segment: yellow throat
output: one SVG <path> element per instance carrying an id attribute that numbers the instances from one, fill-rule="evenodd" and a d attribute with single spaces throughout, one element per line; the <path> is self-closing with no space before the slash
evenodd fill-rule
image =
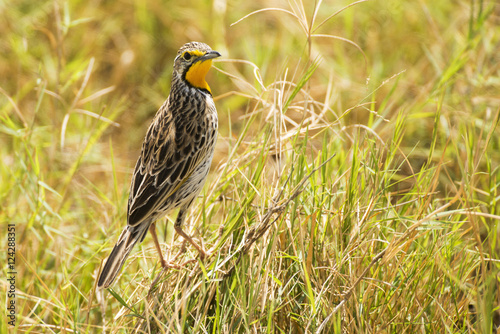
<path id="1" fill-rule="evenodd" d="M 199 88 L 208 90 L 211 93 L 210 87 L 208 85 L 205 79 L 205 77 L 209 70 L 212 64 L 212 59 L 207 59 L 209 60 L 199 61 L 194 63 L 188 70 L 185 77 L 188 82 L 193 86 Z"/>

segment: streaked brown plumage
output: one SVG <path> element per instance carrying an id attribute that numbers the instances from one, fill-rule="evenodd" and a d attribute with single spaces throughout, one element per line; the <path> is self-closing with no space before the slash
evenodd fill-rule
<path id="1" fill-rule="evenodd" d="M 167 264 L 163 258 L 155 232 L 155 222 L 173 209 L 180 208 L 175 224 L 175 231 L 189 241 L 204 257 L 205 251 L 184 232 L 181 227 L 188 209 L 203 187 L 210 167 L 217 136 L 218 123 L 216 110 L 209 87 L 205 80 L 205 76 L 211 66 L 212 59 L 220 56 L 219 52 L 213 51 L 206 43 L 190 42 L 181 47 L 174 62 L 174 68 L 170 93 L 166 101 L 158 111 L 146 134 L 142 147 L 142 151 L 136 165 L 131 184 L 128 205 L 128 222 L 109 256 L 98 280 L 98 287 L 108 288 L 113 282 L 135 244 L 143 241 L 148 230 L 150 230 L 159 254 L 162 266 L 166 268 Z"/>

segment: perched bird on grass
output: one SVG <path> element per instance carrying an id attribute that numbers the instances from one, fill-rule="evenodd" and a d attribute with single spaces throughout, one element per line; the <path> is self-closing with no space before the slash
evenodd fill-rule
<path id="1" fill-rule="evenodd" d="M 141 154 L 136 164 L 132 179 L 128 204 L 127 224 L 110 254 L 98 279 L 98 287 L 107 288 L 112 284 L 135 244 L 144 240 L 148 230 L 151 232 L 163 268 L 169 267 L 162 254 L 155 230 L 156 221 L 175 208 L 180 209 L 175 222 L 175 231 L 196 248 L 202 259 L 208 253 L 181 229 L 189 208 L 203 187 L 211 164 L 217 136 L 218 118 L 210 88 L 204 79 L 212 64 L 212 59 L 221 56 L 219 52 L 212 50 L 206 43 L 190 42 L 180 48 L 175 59 L 170 93 L 165 103 L 161 106 L 148 130 L 143 143 Z"/>

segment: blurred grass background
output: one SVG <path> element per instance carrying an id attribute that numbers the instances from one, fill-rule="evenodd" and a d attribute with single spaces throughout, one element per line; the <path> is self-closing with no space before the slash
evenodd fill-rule
<path id="1" fill-rule="evenodd" d="M 294 333 L 493 332 L 500 323 L 498 309 L 500 133 L 497 127 L 500 101 L 500 5 L 494 1 L 362 1 L 336 14 L 350 1 L 138 1 L 1 1 L 0 44 L 0 156 L 0 221 L 16 224 L 17 324 L 11 329 L 2 316 L 2 332 L 113 332 L 273 332 Z M 179 46 L 191 40 L 203 41 L 224 55 L 208 76 L 219 113 L 220 132 L 216 153 L 205 191 L 188 219 L 193 233 L 218 249 L 214 259 L 169 273 L 149 297 L 149 286 L 159 270 L 150 237 L 134 251 L 111 293 L 96 294 L 93 289 L 100 262 L 106 257 L 125 223 L 129 181 L 148 124 L 169 93 L 173 59 Z M 171 224 L 159 224 L 168 249 L 173 236 Z M 306 175 L 336 153 L 298 189 Z M 185 259 L 195 256 L 189 248 Z M 222 239 L 216 241 L 220 224 Z"/>

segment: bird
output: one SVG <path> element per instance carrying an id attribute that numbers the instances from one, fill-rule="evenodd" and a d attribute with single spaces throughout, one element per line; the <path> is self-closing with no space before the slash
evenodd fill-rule
<path id="1" fill-rule="evenodd" d="M 163 268 L 168 268 L 169 264 L 163 257 L 156 233 L 156 222 L 170 211 L 180 208 L 174 224 L 175 231 L 193 246 L 199 252 L 201 260 L 210 254 L 181 229 L 189 208 L 203 188 L 211 165 L 218 132 L 218 116 L 210 88 L 205 78 L 212 65 L 212 60 L 222 55 L 218 52 L 213 50 L 207 44 L 199 42 L 190 42 L 183 45 L 178 51 L 174 61 L 170 92 L 167 99 L 157 112 L 145 135 L 140 155 L 137 161 L 131 181 L 127 212 L 127 223 L 106 261 L 98 279 L 97 288 L 107 288 L 112 285 L 135 244 L 144 240 L 148 230 L 151 234 Z"/>

